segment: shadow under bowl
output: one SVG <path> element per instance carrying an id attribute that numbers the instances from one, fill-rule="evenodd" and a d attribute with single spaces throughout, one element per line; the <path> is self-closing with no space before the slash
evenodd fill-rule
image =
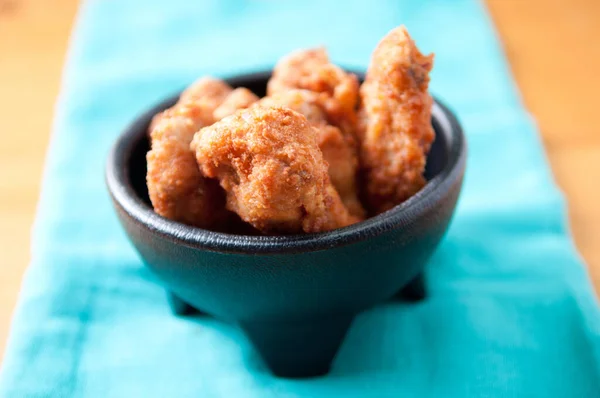
<path id="1" fill-rule="evenodd" d="M 146 183 L 146 154 L 149 149 L 147 130 L 153 115 L 173 105 L 179 96 L 173 96 L 146 112 L 129 126 L 118 139 L 109 156 L 106 172 L 107 185 L 119 218 L 129 237 L 145 262 L 172 295 L 173 310 L 181 312 L 192 307 L 223 320 L 239 325 L 274 374 L 285 377 L 307 377 L 326 374 L 354 318 L 360 312 L 389 299 L 410 284 L 422 289 L 422 270 L 447 229 L 457 202 L 465 168 L 466 146 L 461 127 L 452 113 L 436 100 L 431 117 L 436 137 L 427 160 L 426 175 L 428 182 L 420 192 L 389 211 L 354 225 L 324 233 L 287 236 L 248 236 L 212 232 L 165 219 L 154 212 L 149 201 Z M 270 72 L 245 75 L 226 80 L 234 87 L 247 87 L 260 96 L 264 95 Z"/>

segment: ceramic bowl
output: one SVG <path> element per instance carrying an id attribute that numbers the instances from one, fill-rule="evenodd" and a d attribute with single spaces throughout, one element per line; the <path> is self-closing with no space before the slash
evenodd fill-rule
<path id="1" fill-rule="evenodd" d="M 153 115 L 173 105 L 179 96 L 173 96 L 144 113 L 120 135 L 109 156 L 106 174 L 107 184 L 118 216 L 126 232 L 145 263 L 158 277 L 171 296 L 172 308 L 179 314 L 195 308 L 211 316 L 239 325 L 274 374 L 286 377 L 306 377 L 326 374 L 356 314 L 389 299 L 403 291 L 414 298 L 423 295 L 422 270 L 444 234 L 452 217 L 461 188 L 466 156 L 466 145 L 460 125 L 448 108 L 436 101 L 433 108 L 432 122 L 436 135 L 426 166 L 427 184 L 421 191 L 403 203 L 384 213 L 348 227 L 324 233 L 289 236 L 249 236 L 218 233 L 189 226 L 163 218 L 152 211 L 146 185 L 146 154 L 149 149 L 147 130 Z M 227 80 L 233 87 L 244 86 L 263 96 L 270 72 L 240 76 Z"/>

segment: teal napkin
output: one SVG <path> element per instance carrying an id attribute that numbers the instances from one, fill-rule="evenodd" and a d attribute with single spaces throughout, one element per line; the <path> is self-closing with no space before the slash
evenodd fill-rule
<path id="1" fill-rule="evenodd" d="M 24 281 L 0 378 L 0 397 L 330 397 L 600 397 L 600 313 L 587 275 L 566 228 L 565 202 L 553 182 L 534 123 L 522 107 L 485 9 L 477 1 L 379 1 L 320 2 L 315 0 L 281 1 L 171 1 L 91 0 L 83 3 L 77 20 L 63 82 L 33 238 L 32 261 Z M 204 317 L 178 318 L 170 314 L 163 289 L 144 266 L 116 220 L 104 183 L 103 171 L 108 149 L 129 121 L 146 108 L 203 74 L 224 76 L 271 67 L 280 56 L 299 47 L 326 45 L 334 61 L 349 68 L 365 69 L 372 49 L 387 31 L 400 24 L 406 24 L 422 50 L 436 53 L 431 89 L 456 111 L 467 133 L 470 150 L 465 185 L 457 213 L 447 237 L 429 264 L 430 298 L 418 304 L 389 303 L 362 314 L 353 325 L 328 377 L 300 381 L 273 378 L 259 361 L 243 335 L 232 326 Z"/>

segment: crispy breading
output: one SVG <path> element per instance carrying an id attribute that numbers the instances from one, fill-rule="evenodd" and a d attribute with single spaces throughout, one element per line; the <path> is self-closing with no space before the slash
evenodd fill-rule
<path id="1" fill-rule="evenodd" d="M 360 158 L 368 207 L 375 213 L 380 213 L 397 205 L 416 193 L 425 185 L 426 181 L 423 175 L 428 151 L 434 138 L 434 131 L 431 124 L 432 98 L 428 92 L 429 74 L 433 64 L 433 55 L 425 55 L 421 54 L 405 28 L 401 26 L 392 30 L 383 38 L 374 51 L 365 79 L 360 90 L 361 102 L 359 112 L 358 138 L 360 145 Z"/>
<path id="2" fill-rule="evenodd" d="M 199 131 L 195 136 L 191 145 L 203 174 L 212 178 L 217 178 L 227 194 L 227 208 L 235 212 L 244 220 L 260 231 L 269 234 L 276 233 L 323 232 L 348 225 L 359 220 L 350 215 L 331 183 L 327 171 L 327 167 L 317 143 L 318 132 L 303 115 L 287 108 L 252 106 Z"/>

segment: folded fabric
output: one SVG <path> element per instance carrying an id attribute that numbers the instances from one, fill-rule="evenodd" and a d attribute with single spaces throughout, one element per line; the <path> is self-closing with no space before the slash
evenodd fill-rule
<path id="1" fill-rule="evenodd" d="M 477 1 L 350 1 L 346 2 L 292 1 L 118 1 L 90 0 L 83 3 L 77 20 L 64 77 L 33 238 L 32 261 L 24 281 L 0 377 L 0 397 L 56 396 L 99 397 L 339 397 L 600 397 L 600 312 L 589 281 L 566 228 L 565 204 L 552 178 L 533 122 L 522 107 L 485 9 Z M 388 303 L 365 313 L 356 320 L 328 376 L 309 380 L 276 379 L 266 370 L 241 333 L 231 325 L 206 317 L 177 318 L 169 312 L 163 288 L 143 265 L 116 220 L 104 183 L 103 170 L 109 148 L 123 128 L 140 112 L 204 74 L 223 76 L 270 68 L 279 57 L 296 48 L 326 45 L 334 62 L 352 69 L 365 69 L 373 48 L 386 31 L 405 23 L 422 51 L 436 53 L 431 90 L 457 112 L 467 134 L 469 154 L 465 184 L 454 223 L 428 266 L 430 298 L 418 304 Z"/>

